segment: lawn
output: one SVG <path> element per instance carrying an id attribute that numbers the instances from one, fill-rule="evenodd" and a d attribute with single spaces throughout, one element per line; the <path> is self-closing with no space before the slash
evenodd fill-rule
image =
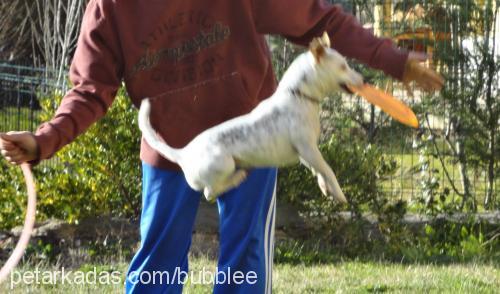
<path id="1" fill-rule="evenodd" d="M 500 287 L 500 269 L 494 265 L 473 263 L 465 264 L 434 265 L 430 264 L 407 264 L 381 263 L 354 261 L 347 261 L 332 264 L 316 265 L 303 265 L 281 264 L 275 265 L 274 274 L 273 293 L 378 293 L 382 292 L 397 293 L 496 293 Z M 0 285 L 0 293 L 74 293 L 123 293 L 123 287 L 121 282 L 107 285 L 62 284 L 50 285 L 30 285 L 19 283 L 11 288 L 8 280 L 4 285 Z M 90 272 L 96 267 L 98 275 L 102 271 L 117 271 L 123 274 L 127 267 L 125 261 L 112 266 L 106 265 L 86 265 L 71 270 L 75 271 Z M 208 270 L 214 270 L 215 262 L 206 258 L 191 258 L 191 270 L 195 272 L 200 271 L 204 268 Z M 193 284 L 188 282 L 185 288 L 185 293 L 211 293 L 211 285 Z M 57 266 L 41 266 L 38 271 L 57 271 Z M 20 269 L 19 276 L 27 271 L 34 271 L 36 266 L 25 266 Z"/>
<path id="2" fill-rule="evenodd" d="M 396 162 L 398 169 L 394 175 L 385 179 L 381 180 L 381 187 L 384 192 L 393 196 L 393 198 L 401 198 L 407 200 L 411 199 L 418 195 L 422 195 L 422 184 L 421 186 L 422 175 L 418 167 L 419 163 L 419 155 L 416 153 L 387 153 L 387 157 Z M 478 202 L 482 204 L 487 188 L 487 180 L 485 171 L 475 171 L 471 169 L 468 173 L 472 186 L 472 190 Z M 449 188 L 453 197 L 458 197 L 453 191 L 451 186 L 447 179 L 443 167 L 437 158 L 430 158 L 430 169 L 435 170 L 434 177 L 436 175 L 440 186 Z M 461 192 L 462 190 L 461 179 L 459 171 L 460 167 L 458 163 L 453 161 L 452 156 L 445 156 L 444 161 L 447 169 L 457 188 Z M 496 187 L 500 186 L 500 177 L 495 182 Z"/>

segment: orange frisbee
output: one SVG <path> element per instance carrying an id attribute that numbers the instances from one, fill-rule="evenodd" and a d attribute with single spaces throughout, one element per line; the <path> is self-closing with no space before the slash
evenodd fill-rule
<path id="1" fill-rule="evenodd" d="M 347 86 L 351 91 L 359 95 L 365 99 L 372 104 L 377 106 L 392 117 L 398 121 L 406 125 L 410 126 L 414 128 L 418 128 L 419 124 L 418 120 L 416 116 L 412 110 L 405 104 L 391 95 L 372 86 L 368 84 L 365 84 L 361 87 Z"/>

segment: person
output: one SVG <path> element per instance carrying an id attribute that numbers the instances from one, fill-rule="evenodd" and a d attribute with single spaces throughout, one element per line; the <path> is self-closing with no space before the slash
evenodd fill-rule
<path id="1" fill-rule="evenodd" d="M 34 134 L 27 132 L 9 132 L 0 135 L 1 153 L 12 165 L 27 162 L 34 164 L 51 157 L 61 148 L 72 141 L 106 113 L 123 81 L 135 107 L 146 97 L 152 97 L 151 122 L 162 138 L 172 146 L 182 147 L 203 130 L 231 118 L 248 112 L 261 101 L 272 94 L 277 87 L 265 34 L 281 35 L 294 43 L 307 46 L 311 39 L 327 31 L 337 51 L 407 83 L 413 81 L 427 90 L 439 90 L 443 81 L 417 63 L 426 56 L 397 49 L 390 40 L 378 38 L 359 24 L 355 17 L 343 11 L 342 7 L 319 0 L 159 1 L 122 1 L 90 0 L 85 11 L 81 31 L 69 74 L 73 87 L 65 96 L 52 120 L 41 125 Z M 125 287 L 127 293 L 179 293 L 183 288 L 181 276 L 188 271 L 188 255 L 194 221 L 201 194 L 190 189 L 178 167 L 162 157 L 142 139 L 141 148 L 143 196 L 140 226 L 141 244 L 129 267 Z M 220 248 L 214 289 L 214 293 L 267 293 L 271 291 L 274 231 L 276 212 L 276 168 L 253 169 L 244 183 L 217 199 L 220 221 Z M 231 275 L 237 272 L 244 274 L 246 279 L 234 281 Z M 226 276 L 225 282 L 221 282 L 222 275 Z"/>

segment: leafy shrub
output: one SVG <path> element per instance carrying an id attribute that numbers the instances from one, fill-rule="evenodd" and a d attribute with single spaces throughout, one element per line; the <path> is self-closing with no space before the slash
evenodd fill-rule
<path id="1" fill-rule="evenodd" d="M 320 145 L 320 149 L 325 159 L 334 171 L 341 187 L 349 202 L 347 206 L 342 205 L 335 201 L 322 195 L 318 187 L 316 179 L 309 170 L 302 166 L 297 165 L 290 168 L 280 170 L 278 182 L 279 195 L 298 207 L 301 213 L 314 224 L 313 226 L 324 238 L 337 237 L 342 222 L 339 218 L 338 212 L 349 210 L 354 216 L 355 223 L 349 227 L 343 227 L 347 230 L 355 230 L 362 229 L 363 225 L 361 217 L 363 213 L 369 212 L 377 215 L 380 221 L 392 225 L 398 223 L 392 219 L 398 219 L 404 214 L 406 206 L 401 201 L 391 203 L 379 185 L 379 180 L 394 173 L 396 169 L 396 162 L 387 159 L 380 149 L 375 146 L 366 144 L 361 140 L 349 135 L 340 133 L 334 135 L 326 142 Z M 345 245 L 349 243 L 358 244 L 364 243 L 357 239 L 364 235 L 355 232 L 343 231 L 342 240 L 337 240 Z"/>
<path id="2" fill-rule="evenodd" d="M 86 133 L 78 137 L 75 141 L 58 152 L 54 160 L 47 162 L 43 162 L 34 170 L 38 188 L 38 221 L 47 217 L 53 217 L 75 222 L 87 216 L 108 214 L 127 217 L 138 217 L 141 205 L 140 199 L 141 185 L 141 168 L 139 156 L 140 140 L 141 136 L 137 124 L 137 112 L 132 106 L 129 98 L 123 93 L 119 93 L 114 103 L 105 117 L 88 129 Z M 14 167 L 10 167 L 2 160 L 0 166 L 5 172 L 0 175 L 0 223 L 3 229 L 22 224 L 25 203 L 25 191 L 23 179 L 20 170 Z M 53 97 L 46 97 L 40 100 L 42 109 L 41 120 L 46 121 L 50 119 L 61 99 L 60 94 Z"/>
<path id="3" fill-rule="evenodd" d="M 137 217 L 140 209 L 141 173 L 139 154 L 141 136 L 137 124 L 137 111 L 133 108 L 129 98 L 121 91 L 105 117 L 91 127 L 74 142 L 57 153 L 55 164 L 46 165 L 38 169 L 37 177 L 40 181 L 40 202 L 39 211 L 46 215 L 68 220 L 73 222 L 86 216 L 93 215 L 112 214 L 118 216 Z M 41 105 L 44 110 L 42 120 L 47 121 L 53 114 L 53 97 L 41 100 Z"/>
<path id="4" fill-rule="evenodd" d="M 0 228 L 9 228 L 16 225 L 22 224 L 24 217 L 24 213 L 26 205 L 26 190 L 21 170 L 8 164 L 5 160 L 1 159 L 0 162 L 0 169 L 3 171 L 0 174 Z"/>
<path id="5" fill-rule="evenodd" d="M 460 223 L 443 220 L 428 223 L 421 231 L 402 226 L 401 230 L 383 233 L 392 238 L 384 241 L 377 239 L 363 240 L 359 243 L 344 244 L 341 246 L 323 241 L 324 236 L 316 234 L 315 238 L 296 240 L 278 240 L 275 249 L 275 261 L 279 263 L 286 263 L 295 264 L 299 263 L 308 265 L 337 262 L 341 260 L 348 259 L 379 261 L 383 260 L 388 261 L 413 263 L 491 262 L 497 266 L 500 259 L 500 240 L 498 240 L 498 226 L 484 222 L 479 222 L 471 220 Z M 349 224 L 346 229 L 338 230 L 338 234 L 351 234 L 351 240 L 360 233 L 354 224 Z"/>
<path id="6" fill-rule="evenodd" d="M 439 219 L 426 225 L 424 230 L 412 236 L 406 244 L 402 244 L 399 254 L 407 260 L 412 262 L 419 261 L 451 262 L 460 261 L 464 262 L 471 261 L 492 259 L 498 261 L 500 245 L 500 240 L 498 240 L 498 226 L 484 221 L 474 220 L 473 217 L 462 222 L 455 222 Z"/>

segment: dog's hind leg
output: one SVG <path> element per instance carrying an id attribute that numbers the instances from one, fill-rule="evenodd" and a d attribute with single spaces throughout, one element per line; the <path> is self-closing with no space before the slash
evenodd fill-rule
<path id="1" fill-rule="evenodd" d="M 238 186 L 245 180 L 247 176 L 247 172 L 246 170 L 238 169 L 229 177 L 228 178 L 226 182 L 226 186 L 225 191 L 229 190 Z"/>
<path id="2" fill-rule="evenodd" d="M 209 203 L 214 203 L 218 195 L 217 194 L 212 187 L 205 187 L 203 193 L 205 197 Z"/>

